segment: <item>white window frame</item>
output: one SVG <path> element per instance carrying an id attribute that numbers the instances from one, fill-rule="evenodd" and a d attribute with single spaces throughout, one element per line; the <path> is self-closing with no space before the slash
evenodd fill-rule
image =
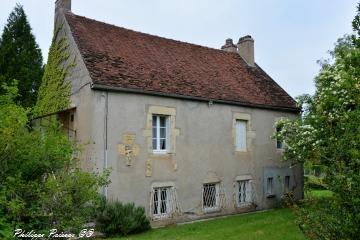
<path id="1" fill-rule="evenodd" d="M 213 183 L 204 183 L 202 189 L 202 205 L 205 213 L 206 212 L 211 212 L 218 211 L 220 208 L 220 184 L 219 182 L 215 182 Z M 214 185 L 215 187 L 215 202 L 214 206 L 205 206 L 204 195 L 206 190 L 205 187 L 207 185 Z"/>
<path id="2" fill-rule="evenodd" d="M 169 152 L 170 140 L 170 135 L 169 137 L 170 130 L 169 132 L 170 126 L 170 116 L 157 114 L 153 114 L 152 116 L 152 120 L 153 122 L 155 116 L 156 122 L 155 127 L 156 131 L 156 137 L 155 139 L 152 133 L 152 147 L 153 153 L 162 154 L 168 153 Z M 160 118 L 163 117 L 165 118 L 165 149 L 160 149 L 160 144 L 161 140 L 160 133 Z M 154 149 L 153 140 L 156 139 L 156 149 Z M 154 126 L 152 126 L 152 132 L 154 127 Z"/>
<path id="3" fill-rule="evenodd" d="M 162 186 L 160 187 L 153 187 L 153 193 L 151 201 L 152 201 L 152 215 L 154 219 L 158 219 L 165 218 L 169 217 L 169 216 L 172 211 L 172 200 L 171 202 L 172 197 L 171 195 L 173 191 L 172 190 L 173 186 Z M 161 199 L 162 195 L 162 191 L 164 191 L 165 189 L 166 195 L 166 199 L 164 200 Z M 166 211 L 162 212 L 162 207 L 164 202 L 166 207 L 165 206 Z M 156 202 L 155 200 L 156 197 Z M 156 209 L 156 214 L 155 212 Z"/>
<path id="4" fill-rule="evenodd" d="M 235 139 L 236 151 L 243 151 L 243 152 L 247 151 L 247 129 L 248 121 L 243 119 L 236 119 L 235 124 Z M 244 128 L 243 127 L 245 128 L 241 130 L 240 128 Z"/>
<path id="5" fill-rule="evenodd" d="M 284 141 L 279 141 L 281 140 L 276 139 L 275 143 L 276 147 L 277 150 L 282 151 L 284 150 L 284 143 L 285 145 Z M 275 129 L 276 133 L 280 131 L 281 131 L 281 128 L 280 130 L 277 126 Z"/>
<path id="6" fill-rule="evenodd" d="M 270 196 L 274 195 L 274 178 L 272 177 L 268 177 L 267 180 L 267 195 Z"/>
<path id="7" fill-rule="evenodd" d="M 238 207 L 242 207 L 247 206 L 252 204 L 252 191 L 251 180 L 249 179 L 246 179 L 242 180 L 238 180 L 236 183 L 236 197 L 237 205 Z M 243 197 L 245 194 L 245 200 Z M 245 188 L 245 193 L 244 191 Z"/>

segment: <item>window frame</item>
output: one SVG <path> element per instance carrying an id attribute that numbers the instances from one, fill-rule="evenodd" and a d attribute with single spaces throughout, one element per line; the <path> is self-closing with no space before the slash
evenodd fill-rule
<path id="1" fill-rule="evenodd" d="M 267 179 L 266 192 L 268 197 L 274 196 L 274 178 L 272 177 L 268 177 Z"/>
<path id="2" fill-rule="evenodd" d="M 171 198 L 172 190 L 173 186 L 154 186 L 153 188 L 152 186 L 153 195 L 151 200 L 152 202 L 152 208 L 153 208 L 151 213 L 153 218 L 156 219 L 160 219 L 169 217 L 172 211 L 172 203 Z M 166 190 L 166 195 L 165 204 L 166 212 L 161 213 L 162 207 L 162 201 L 164 200 L 161 200 L 163 190 Z M 155 202 L 155 195 L 157 199 Z M 158 213 L 155 213 L 155 209 L 156 211 Z"/>
<path id="3" fill-rule="evenodd" d="M 153 123 L 152 128 L 151 141 L 152 139 L 151 145 L 152 143 L 152 152 L 156 154 L 165 154 L 169 152 L 170 146 L 170 130 L 169 132 L 170 126 L 170 116 L 166 115 L 156 114 L 152 114 L 152 121 L 154 121 L 154 116 L 156 120 L 155 128 L 156 130 L 156 137 L 153 136 L 154 123 Z M 160 147 L 161 143 L 160 145 L 162 139 L 160 135 L 160 131 L 162 127 L 160 125 L 161 120 L 159 119 L 162 117 L 166 118 L 165 119 L 165 149 L 161 149 Z M 154 138 L 156 141 L 156 149 L 154 149 L 154 143 L 153 145 Z"/>
<path id="4" fill-rule="evenodd" d="M 243 207 L 251 205 L 253 203 L 252 196 L 248 194 L 252 194 L 252 190 L 251 179 L 243 179 L 241 180 L 237 180 L 236 183 L 236 199 L 237 207 Z M 243 193 L 242 183 L 245 187 L 245 197 L 244 201 L 240 201 L 240 194 Z"/>
<path id="5" fill-rule="evenodd" d="M 215 182 L 211 183 L 203 183 L 202 188 L 202 207 L 204 211 L 204 212 L 208 213 L 211 212 L 215 212 L 219 210 L 220 208 L 220 182 Z M 209 206 L 205 206 L 205 200 L 204 202 L 205 196 L 204 197 L 205 191 L 205 186 L 207 185 L 214 185 L 215 193 L 214 191 L 215 197 L 215 202 L 214 206 L 210 207 Z"/>
<path id="6" fill-rule="evenodd" d="M 241 152 L 246 152 L 248 148 L 248 120 L 244 119 L 235 119 L 235 147 L 236 151 Z M 239 142 L 239 140 L 238 142 L 240 132 L 239 131 L 239 127 L 238 129 L 239 123 L 244 123 L 245 127 L 245 131 L 243 132 L 244 136 L 242 136 L 242 140 L 244 141 L 244 146 L 242 149 Z"/>

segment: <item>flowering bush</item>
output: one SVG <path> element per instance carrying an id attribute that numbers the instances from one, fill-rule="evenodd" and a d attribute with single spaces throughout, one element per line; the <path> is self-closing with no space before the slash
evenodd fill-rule
<path id="1" fill-rule="evenodd" d="M 310 211 L 302 211 L 302 228 L 311 239 L 357 239 L 360 233 L 360 109 L 360 4 L 358 4 L 358 13 L 353 22 L 355 33 L 351 36 L 346 36 L 338 41 L 335 50 L 331 53 L 332 59 L 322 63 L 322 70 L 315 80 L 316 91 L 314 96 L 302 96 L 299 102 L 303 110 L 301 118 L 294 120 L 280 120 L 276 126 L 282 130 L 275 134 L 275 138 L 285 141 L 284 159 L 300 162 L 308 162 L 325 166 L 324 184 L 334 193 L 334 197 L 325 204 L 321 203 Z"/>

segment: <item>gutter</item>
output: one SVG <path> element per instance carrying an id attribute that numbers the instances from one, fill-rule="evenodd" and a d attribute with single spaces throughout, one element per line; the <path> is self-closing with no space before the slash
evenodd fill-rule
<path id="1" fill-rule="evenodd" d="M 275 106 L 261 104 L 257 104 L 246 102 L 242 102 L 223 100 L 212 99 L 200 97 L 187 96 L 178 94 L 165 93 L 153 91 L 149 91 L 136 89 L 132 89 L 119 87 L 109 86 L 101 84 L 91 84 L 91 88 L 95 90 L 118 92 L 130 93 L 150 95 L 153 96 L 160 96 L 181 99 L 190 100 L 194 100 L 206 102 L 225 104 L 238 106 L 242 106 L 256 108 L 272 110 L 279 111 L 283 111 L 295 113 L 300 114 L 300 108 L 295 108 Z"/>

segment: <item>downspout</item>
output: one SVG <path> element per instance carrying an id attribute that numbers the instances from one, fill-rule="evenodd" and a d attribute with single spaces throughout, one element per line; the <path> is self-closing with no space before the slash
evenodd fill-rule
<path id="1" fill-rule="evenodd" d="M 104 161 L 104 170 L 107 169 L 108 169 L 108 93 L 106 90 L 105 95 L 105 106 L 104 123 Z M 108 187 L 106 186 L 104 186 L 103 193 L 106 199 L 108 196 Z"/>

